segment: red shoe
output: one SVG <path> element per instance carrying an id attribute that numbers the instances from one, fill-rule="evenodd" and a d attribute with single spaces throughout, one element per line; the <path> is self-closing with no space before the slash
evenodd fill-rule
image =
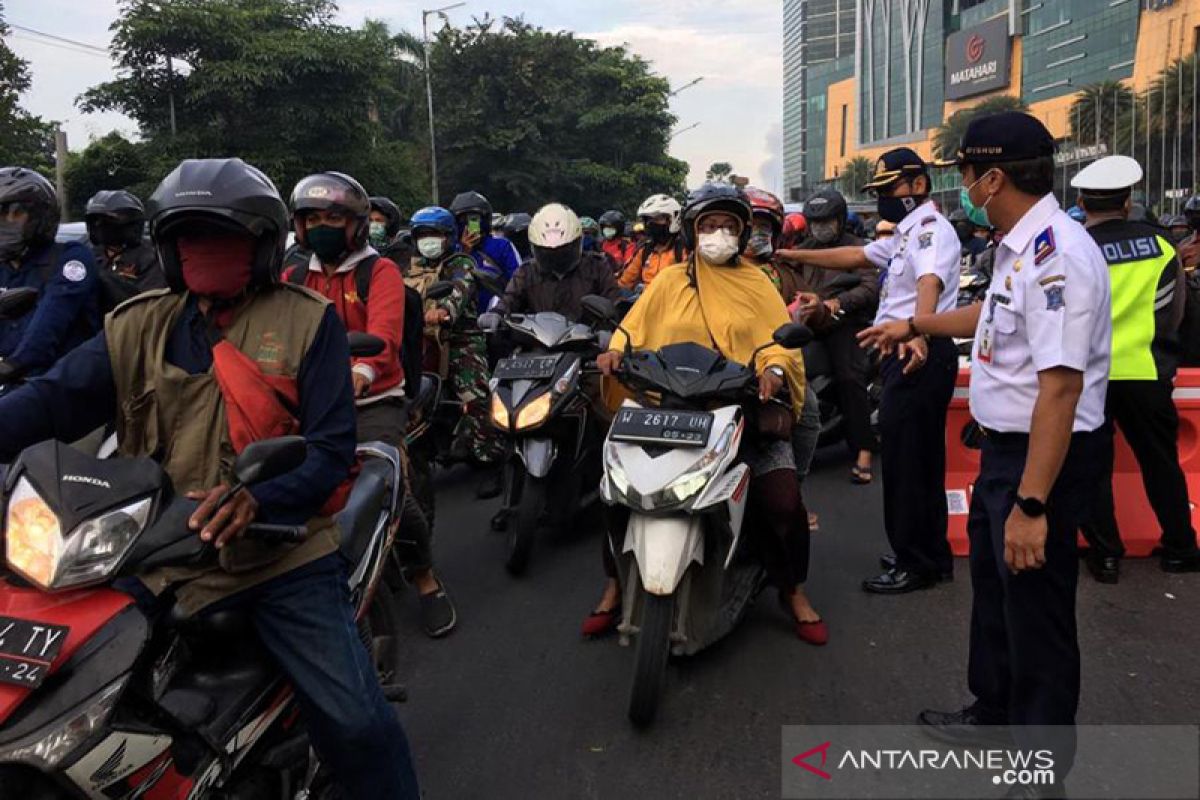
<path id="1" fill-rule="evenodd" d="M 621 617 L 621 609 L 619 605 L 609 610 L 591 613 L 585 620 L 582 627 L 582 635 L 586 638 L 598 638 L 614 632 L 618 627 Z"/>
<path id="2" fill-rule="evenodd" d="M 797 621 L 795 624 L 795 632 L 798 638 L 805 642 L 815 646 L 822 646 L 826 645 L 829 639 L 829 632 L 826 623 L 822 620 L 817 621 L 803 622 Z"/>

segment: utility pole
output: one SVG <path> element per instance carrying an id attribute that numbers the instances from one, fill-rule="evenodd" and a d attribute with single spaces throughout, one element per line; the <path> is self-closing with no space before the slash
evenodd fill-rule
<path id="1" fill-rule="evenodd" d="M 174 76 L 172 58 L 167 54 L 166 61 L 166 66 L 168 81 L 168 92 L 169 110 L 170 130 L 172 137 L 175 137 L 177 132 L 175 103 L 173 90 L 174 80 Z"/>
<path id="2" fill-rule="evenodd" d="M 436 14 L 449 21 L 444 12 L 465 5 L 465 1 L 435 9 L 422 11 L 422 28 L 423 32 L 425 76 L 430 142 L 431 172 L 431 189 L 432 203 L 438 206 L 439 198 L 436 144 L 436 135 L 430 65 L 430 46 L 427 20 L 430 15 Z"/>
<path id="3" fill-rule="evenodd" d="M 685 90 L 698 84 L 704 80 L 704 76 L 700 76 L 684 84 L 678 88 L 669 92 L 667 97 L 674 97 Z"/>
<path id="4" fill-rule="evenodd" d="M 57 128 L 54 133 L 55 149 L 55 168 L 56 190 L 59 202 L 62 221 L 68 221 L 68 199 L 66 189 L 65 176 L 68 154 L 67 136 L 65 131 Z"/>

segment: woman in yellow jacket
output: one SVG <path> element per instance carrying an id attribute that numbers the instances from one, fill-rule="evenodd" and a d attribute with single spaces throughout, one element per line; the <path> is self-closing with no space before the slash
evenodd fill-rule
<path id="1" fill-rule="evenodd" d="M 756 347 L 771 340 L 774 330 L 790 321 L 785 305 L 769 278 L 757 267 L 740 257 L 751 223 L 751 207 L 737 188 L 722 184 L 708 184 L 692 194 L 682 216 L 683 234 L 694 253 L 686 263 L 666 267 L 646 290 L 622 323 L 633 350 L 654 350 L 675 343 L 690 342 L 716 348 L 729 360 L 749 364 Z M 789 439 L 771 440 L 749 436 L 741 452 L 752 473 L 746 528 L 749 543 L 762 562 L 800 638 L 813 644 L 825 644 L 828 630 L 803 590 L 809 566 L 809 531 Z M 804 369 L 800 354 L 774 345 L 759 355 L 760 400 L 765 401 L 788 387 L 794 412 L 799 414 L 805 395 Z M 616 566 L 606 541 L 604 551 L 607 580 L 602 599 L 583 627 L 584 634 L 591 637 L 612 631 L 620 620 L 620 597 Z M 597 361 L 604 374 L 611 376 L 619 366 L 627 339 L 620 331 Z"/>

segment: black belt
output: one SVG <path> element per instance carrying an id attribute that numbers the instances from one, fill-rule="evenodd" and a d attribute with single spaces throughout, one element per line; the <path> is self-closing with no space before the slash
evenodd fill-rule
<path id="1" fill-rule="evenodd" d="M 980 425 L 979 429 L 988 440 L 998 445 L 1005 446 L 1027 446 L 1031 435 L 1021 432 L 1000 432 Z M 1072 433 L 1072 441 L 1096 435 L 1101 429 L 1093 431 L 1077 431 Z"/>

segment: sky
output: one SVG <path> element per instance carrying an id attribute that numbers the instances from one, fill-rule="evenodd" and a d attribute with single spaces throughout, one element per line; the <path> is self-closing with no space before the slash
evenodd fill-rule
<path id="1" fill-rule="evenodd" d="M 453 23 L 462 25 L 489 12 L 493 17 L 523 15 L 528 22 L 550 29 L 568 30 L 606 45 L 625 44 L 677 88 L 701 76 L 702 82 L 677 94 L 670 104 L 681 132 L 671 141 L 671 155 L 690 164 L 689 185 L 699 185 L 709 164 L 725 160 L 756 185 L 779 193 L 782 188 L 782 3 L 777 0 L 610 0 L 595 2 L 551 0 L 468 0 L 466 5 L 448 12 Z M 91 86 L 114 77 L 113 65 L 104 54 L 80 50 L 14 29 L 7 40 L 14 51 L 30 62 L 33 85 L 21 101 L 30 112 L 63 124 L 71 149 L 83 149 L 90 140 L 115 129 L 132 135 L 136 124 L 119 114 L 82 114 L 75 106 L 76 97 Z M 10 24 L 107 48 L 110 26 L 117 16 L 118 0 L 6 0 L 5 15 Z M 453 2 L 433 0 L 342 0 L 340 22 L 354 26 L 369 18 L 386 21 L 392 28 L 420 32 L 422 8 Z"/>

